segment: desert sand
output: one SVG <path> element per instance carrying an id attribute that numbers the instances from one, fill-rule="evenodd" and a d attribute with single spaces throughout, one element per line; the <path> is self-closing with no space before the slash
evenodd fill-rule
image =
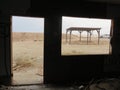
<path id="1" fill-rule="evenodd" d="M 43 81 L 43 75 L 44 77 L 43 69 L 43 65 L 44 59 L 43 55 L 44 41 L 44 37 L 43 33 L 28 33 L 22 32 L 24 33 L 18 33 L 14 32 L 13 34 L 12 32 L 12 58 L 13 58 L 12 62 L 13 80 L 13 84 L 25 84 L 42 83 Z M 100 38 L 100 43 L 98 46 L 97 39 L 98 41 L 97 37 L 92 37 L 88 45 L 86 39 L 86 38 L 87 37 L 83 36 L 80 43 L 79 38 L 80 37 L 76 35 L 72 35 L 71 44 L 67 43 L 66 42 L 66 38 L 64 33 L 62 36 L 61 47 L 62 49 L 61 54 L 64 55 L 83 55 L 90 54 L 88 55 L 97 54 L 109 54 L 110 45 L 109 42 L 110 40 L 106 38 Z"/>
<path id="2" fill-rule="evenodd" d="M 64 33 L 62 36 L 62 43 L 61 41 L 62 45 L 61 44 L 62 49 L 61 54 L 64 55 L 89 55 L 104 54 L 109 54 L 111 49 L 110 40 L 111 39 L 105 38 L 100 38 L 99 43 L 98 45 L 98 37 L 96 36 L 92 36 L 90 41 L 90 38 L 88 38 L 88 40 L 89 40 L 87 44 L 87 37 L 86 36 L 82 36 L 81 40 L 80 42 L 80 38 L 79 35 L 72 35 L 71 38 L 71 43 L 69 43 L 69 35 L 66 43 L 66 37 Z"/>
<path id="3" fill-rule="evenodd" d="M 13 71 L 13 84 L 25 84 L 42 83 L 43 81 L 43 42 L 44 44 L 43 34 L 39 33 L 14 33 L 16 32 L 12 33 L 12 51 L 13 53 L 12 58 L 13 58 L 12 62 L 14 63 L 12 63 L 13 69 L 12 67 Z"/>

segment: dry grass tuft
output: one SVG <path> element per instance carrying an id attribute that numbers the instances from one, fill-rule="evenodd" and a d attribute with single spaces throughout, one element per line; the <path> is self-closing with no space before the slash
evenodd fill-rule
<path id="1" fill-rule="evenodd" d="M 25 57 L 18 57 L 16 58 L 14 63 L 13 70 L 22 70 L 23 68 L 26 69 L 24 68 L 34 67 L 34 63 L 32 59 L 27 56 Z"/>

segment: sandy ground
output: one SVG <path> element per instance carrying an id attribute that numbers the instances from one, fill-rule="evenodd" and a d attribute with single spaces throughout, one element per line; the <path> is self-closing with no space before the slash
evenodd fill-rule
<path id="1" fill-rule="evenodd" d="M 13 41 L 12 45 L 13 59 L 13 65 L 12 63 L 13 69 L 13 84 L 27 84 L 42 83 L 43 81 L 43 61 L 43 50 L 44 46 L 43 44 L 44 42 L 43 38 L 43 34 L 37 33 L 13 33 Z M 90 42 L 87 44 L 85 36 L 80 43 L 79 38 L 80 37 L 73 35 L 72 37 L 71 44 L 66 43 L 65 36 L 62 37 L 62 46 L 61 44 L 62 49 L 61 54 L 64 55 L 78 55 L 95 54 L 108 54 L 109 52 L 109 39 L 105 39 L 101 38 L 100 40 L 100 44 L 98 46 L 97 39 L 98 38 L 91 38 L 91 42 Z"/>
<path id="2" fill-rule="evenodd" d="M 13 45 L 13 80 L 14 82 L 12 83 L 21 84 L 21 83 L 24 84 L 40 83 L 44 82 L 43 81 L 43 42 L 39 41 L 26 41 L 24 42 L 14 42 Z"/>
<path id="3" fill-rule="evenodd" d="M 30 84 L 39 83 L 43 83 L 43 37 L 39 32 L 38 34 L 34 33 L 14 33 L 13 38 L 12 48 L 13 56 L 12 54 L 13 59 L 12 63 L 13 69 L 13 84 Z"/>
<path id="4" fill-rule="evenodd" d="M 98 38 L 96 37 L 92 37 L 90 42 L 90 39 L 87 44 L 87 38 L 85 37 L 82 38 L 80 42 L 79 37 L 73 36 L 71 40 L 71 42 L 69 45 L 69 39 L 66 43 L 66 39 L 64 37 L 62 40 L 62 53 L 61 51 L 62 55 L 88 55 L 103 54 L 109 54 L 109 50 L 111 47 L 109 43 L 110 43 L 110 39 L 104 38 L 100 38 L 99 45 L 98 42 Z"/>

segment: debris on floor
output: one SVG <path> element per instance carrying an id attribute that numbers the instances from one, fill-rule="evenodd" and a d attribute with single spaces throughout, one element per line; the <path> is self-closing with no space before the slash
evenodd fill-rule
<path id="1" fill-rule="evenodd" d="M 96 80 L 92 79 L 87 85 L 81 85 L 77 86 L 73 85 L 72 86 L 68 86 L 64 87 L 66 86 L 60 87 L 62 86 L 59 87 L 58 85 L 57 87 L 53 85 L 43 85 L 45 84 L 41 85 L 25 85 L 21 86 L 23 85 L 19 86 L 21 85 L 15 86 L 8 86 L 0 85 L 0 90 L 120 90 L 120 79 L 118 78 L 108 78 L 106 79 L 102 79 Z"/>

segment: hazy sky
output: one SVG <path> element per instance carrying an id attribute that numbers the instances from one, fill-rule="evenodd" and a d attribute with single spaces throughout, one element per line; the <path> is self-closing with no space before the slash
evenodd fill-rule
<path id="1" fill-rule="evenodd" d="M 62 22 L 62 33 L 65 33 L 67 28 L 72 27 L 100 27 L 101 29 L 100 33 L 102 34 L 100 35 L 105 34 L 109 34 L 110 32 L 111 20 L 107 19 L 100 19 L 86 18 L 79 18 L 67 17 L 63 17 L 62 20 L 63 24 Z M 72 33 L 78 34 L 80 34 L 76 31 L 75 31 Z M 92 33 L 97 34 L 97 32 L 95 31 Z M 84 34 L 82 33 L 86 34 L 86 32 L 81 33 Z"/>
<path id="2" fill-rule="evenodd" d="M 110 32 L 110 30 L 111 20 L 107 19 L 101 19 L 85 18 L 80 18 L 66 17 L 62 17 L 62 33 L 66 33 L 66 29 L 70 27 L 100 27 L 102 28 L 100 33 L 103 34 L 109 34 Z M 12 31 L 15 32 L 44 32 L 44 18 L 37 18 L 25 17 L 13 16 L 12 19 Z M 80 34 L 77 32 L 72 32 L 75 34 Z M 98 32 L 94 31 L 94 35 L 95 34 Z M 85 34 L 86 34 L 86 32 L 82 32 Z"/>
<path id="3" fill-rule="evenodd" d="M 43 32 L 44 30 L 44 18 L 38 18 L 24 17 L 13 16 L 12 19 L 12 31 L 15 32 Z"/>

